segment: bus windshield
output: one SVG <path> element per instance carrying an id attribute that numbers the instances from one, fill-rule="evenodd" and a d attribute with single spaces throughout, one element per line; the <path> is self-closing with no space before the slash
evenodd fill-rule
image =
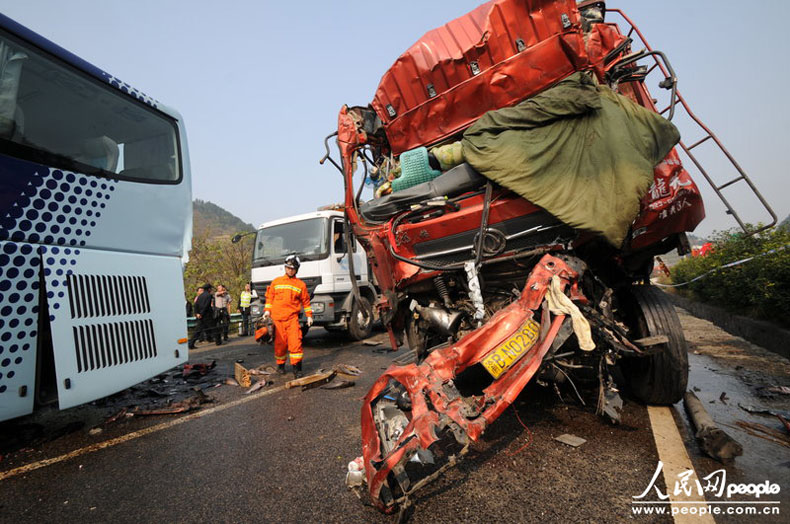
<path id="1" fill-rule="evenodd" d="M 253 265 L 257 267 L 269 265 L 281 264 L 289 254 L 297 254 L 302 261 L 323 259 L 328 255 L 329 247 L 327 218 L 314 218 L 305 220 L 271 226 L 260 229 L 257 234 L 253 258 Z"/>
<path id="2" fill-rule="evenodd" d="M 37 49 L 5 32 L 0 33 L 0 152 L 41 164 L 72 171 L 121 179 L 157 183 L 178 183 L 181 177 L 177 130 L 175 124 L 147 105 L 103 84 L 96 79 L 50 57 Z"/>

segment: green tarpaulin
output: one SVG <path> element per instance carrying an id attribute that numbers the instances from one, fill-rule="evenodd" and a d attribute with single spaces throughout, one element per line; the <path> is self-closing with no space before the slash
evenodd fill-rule
<path id="1" fill-rule="evenodd" d="M 548 90 L 515 106 L 488 112 L 466 131 L 462 140 L 464 157 L 480 173 L 543 208 L 570 226 L 600 233 L 614 246 L 620 247 L 632 222 L 639 212 L 639 201 L 653 181 L 653 169 L 680 139 L 679 132 L 671 122 L 603 86 L 597 86 L 587 74 L 577 73 Z"/>

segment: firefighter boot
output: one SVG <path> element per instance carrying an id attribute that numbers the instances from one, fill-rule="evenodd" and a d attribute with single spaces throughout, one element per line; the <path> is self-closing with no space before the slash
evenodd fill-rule
<path id="1" fill-rule="evenodd" d="M 293 364 L 293 374 L 295 379 L 301 378 L 303 376 L 302 371 L 302 362 L 300 361 L 295 364 Z"/>
<path id="2" fill-rule="evenodd" d="M 278 364 L 277 369 L 278 370 L 276 370 L 278 374 L 285 374 L 285 363 L 281 363 L 283 364 Z"/>

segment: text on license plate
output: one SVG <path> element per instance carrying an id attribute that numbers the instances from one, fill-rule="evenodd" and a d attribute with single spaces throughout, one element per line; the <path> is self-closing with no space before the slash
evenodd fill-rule
<path id="1" fill-rule="evenodd" d="M 540 328 L 540 324 L 532 319 L 528 319 L 522 327 L 491 353 L 483 359 L 482 363 L 486 370 L 491 374 L 494 379 L 498 378 L 517 361 L 534 345 L 538 338 Z"/>

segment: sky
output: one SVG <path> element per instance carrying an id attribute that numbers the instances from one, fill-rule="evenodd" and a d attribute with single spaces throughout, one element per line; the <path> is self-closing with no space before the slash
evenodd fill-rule
<path id="1" fill-rule="evenodd" d="M 214 202 L 252 225 L 313 210 L 320 206 L 342 201 L 342 178 L 332 166 L 317 163 L 324 153 L 323 138 L 336 130 L 337 114 L 342 105 L 368 105 L 382 75 L 402 52 L 429 30 L 463 14 L 483 2 L 472 0 L 402 0 L 396 3 L 362 0 L 312 1 L 229 0 L 223 4 L 201 0 L 138 0 L 131 2 L 104 0 L 0 0 L 0 12 L 182 113 L 186 125 L 192 171 L 193 197 Z M 790 213 L 787 168 L 783 155 L 790 147 L 789 43 L 786 35 L 786 3 L 779 0 L 761 0 L 749 6 L 731 0 L 622 0 L 608 2 L 607 7 L 621 9 L 636 23 L 652 47 L 666 53 L 678 77 L 678 88 L 697 116 L 720 138 L 782 219 Z M 735 226 L 706 184 L 686 162 L 693 177 L 703 190 L 708 217 L 696 230 L 702 234 Z M 742 182 L 724 191 L 746 222 L 768 221 Z M 709 153 L 707 146 L 699 148 L 704 165 L 720 184 L 734 177 L 723 162 Z M 679 116 L 674 119 L 687 145 L 701 138 L 689 119 Z M 657 80 L 647 87 L 658 93 Z"/>

